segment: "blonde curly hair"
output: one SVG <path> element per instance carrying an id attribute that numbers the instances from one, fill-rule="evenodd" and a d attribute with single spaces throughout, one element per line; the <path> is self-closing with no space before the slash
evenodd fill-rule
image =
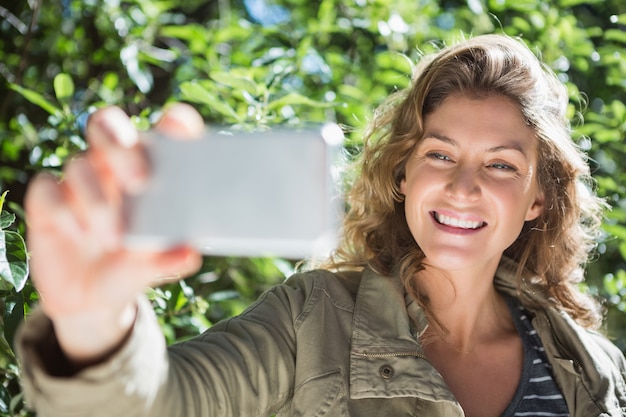
<path id="1" fill-rule="evenodd" d="M 592 191 L 590 171 L 584 155 L 571 139 L 570 123 L 566 115 L 568 96 L 563 83 L 520 41 L 504 35 L 484 35 L 468 39 L 421 60 L 416 68 L 409 87 L 390 96 L 375 113 L 365 137 L 362 151 L 356 161 L 357 173 L 347 195 L 348 209 L 345 219 L 340 247 L 334 254 L 328 266 L 339 269 L 369 267 L 386 276 L 397 270 L 408 292 L 422 305 L 427 304 L 427 297 L 419 293 L 414 277 L 423 267 L 424 255 L 411 234 L 406 221 L 403 197 L 400 192 L 400 184 L 405 175 L 405 163 L 422 138 L 424 116 L 434 111 L 451 93 L 482 97 L 495 94 L 510 98 L 518 105 L 527 124 L 534 130 L 537 140 L 538 161 L 537 180 L 545 198 L 544 210 L 538 218 L 525 223 L 519 237 L 503 254 L 516 262 L 519 293 L 523 298 L 522 287 L 543 295 L 545 302 L 567 312 L 580 324 L 592 328 L 600 325 L 601 317 L 597 303 L 580 291 L 577 284 L 583 279 L 584 265 L 597 242 L 604 204 Z"/>

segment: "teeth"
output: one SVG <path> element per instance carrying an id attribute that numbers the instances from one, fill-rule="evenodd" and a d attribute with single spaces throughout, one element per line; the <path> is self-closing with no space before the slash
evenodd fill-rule
<path id="1" fill-rule="evenodd" d="M 439 223 L 453 227 L 465 229 L 476 229 L 480 227 L 484 222 L 477 221 L 463 220 L 456 218 L 436 213 L 435 212 L 435 218 Z"/>

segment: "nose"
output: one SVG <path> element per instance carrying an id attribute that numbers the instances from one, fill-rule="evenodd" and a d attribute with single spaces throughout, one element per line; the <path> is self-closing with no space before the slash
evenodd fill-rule
<path id="1" fill-rule="evenodd" d="M 471 167 L 459 165 L 451 173 L 446 188 L 446 192 L 449 197 L 461 201 L 474 201 L 479 198 L 481 194 L 480 177 L 480 173 Z"/>

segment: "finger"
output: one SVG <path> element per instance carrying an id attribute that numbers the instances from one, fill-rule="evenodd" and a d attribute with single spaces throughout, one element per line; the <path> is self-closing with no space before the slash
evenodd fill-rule
<path id="1" fill-rule="evenodd" d="M 182 139 L 193 139 L 199 137 L 205 129 L 204 121 L 199 113 L 190 105 L 183 103 L 177 103 L 170 106 L 156 125 L 156 129 L 175 138 Z"/>
<path id="2" fill-rule="evenodd" d="M 99 177 L 89 159 L 83 157 L 71 161 L 66 167 L 63 188 L 67 195 L 67 199 L 72 206 L 76 216 L 93 245 L 97 249 L 107 251 L 112 250 L 119 245 L 121 237 L 121 230 L 119 216 L 120 199 L 118 195 L 110 195 L 113 193 L 106 193 L 104 187 L 108 179 L 103 176 Z"/>
<path id="3" fill-rule="evenodd" d="M 138 132 L 126 114 L 117 107 L 108 107 L 97 111 L 90 116 L 87 126 L 87 139 L 90 145 L 94 165 L 102 172 L 109 171 L 116 178 L 121 189 L 132 193 L 136 192 L 144 186 L 149 174 L 149 164 L 143 149 L 138 140 Z"/>
<path id="4" fill-rule="evenodd" d="M 72 275 L 66 273 L 68 266 L 63 257 L 69 254 L 76 257 L 75 249 L 82 236 L 82 228 L 65 200 L 64 194 L 56 178 L 46 172 L 35 177 L 30 183 L 26 193 L 24 204 L 26 215 L 27 233 L 26 235 L 30 261 L 30 275 L 42 296 L 59 286 L 58 276 L 65 278 Z"/>
<path id="5" fill-rule="evenodd" d="M 135 295 L 144 291 L 146 287 L 159 285 L 169 281 L 181 279 L 197 271 L 201 266 L 202 258 L 198 251 L 186 246 L 182 246 L 162 252 L 119 251 L 103 258 L 99 265 L 94 266 L 94 275 L 98 277 L 97 282 L 92 283 L 97 287 L 93 290 L 105 299 L 114 299 L 119 298 L 121 288 L 130 297 L 122 302 L 130 301 Z"/>
<path id="6" fill-rule="evenodd" d="M 79 223 L 67 204 L 65 200 L 65 196 L 57 179 L 52 175 L 48 173 L 42 173 L 33 178 L 30 183 L 25 196 L 24 204 L 28 229 L 38 233 L 62 232 L 64 235 L 78 237 L 82 231 Z"/>
<path id="7" fill-rule="evenodd" d="M 167 251 L 152 255 L 152 264 L 154 269 L 151 273 L 151 278 L 147 285 L 151 286 L 160 285 L 166 282 L 176 281 L 184 278 L 198 271 L 202 263 L 202 255 L 195 249 L 188 246 L 180 246 Z"/>
<path id="8" fill-rule="evenodd" d="M 118 107 L 111 106 L 100 109 L 89 116 L 86 130 L 88 140 L 91 146 L 95 146 L 101 148 L 118 147 L 131 148 L 137 145 L 139 140 L 137 131 L 128 116 Z"/>

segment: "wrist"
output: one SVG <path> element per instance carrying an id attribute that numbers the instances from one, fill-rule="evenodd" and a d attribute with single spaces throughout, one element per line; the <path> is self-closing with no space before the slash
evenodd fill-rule
<path id="1" fill-rule="evenodd" d="M 71 363 L 77 367 L 81 368 L 104 360 L 121 347 L 130 334 L 137 315 L 137 307 L 134 303 L 128 305 L 119 311 L 103 311 L 85 312 L 75 316 L 58 317 L 53 319 L 53 325 L 59 345 L 64 354 Z"/>

